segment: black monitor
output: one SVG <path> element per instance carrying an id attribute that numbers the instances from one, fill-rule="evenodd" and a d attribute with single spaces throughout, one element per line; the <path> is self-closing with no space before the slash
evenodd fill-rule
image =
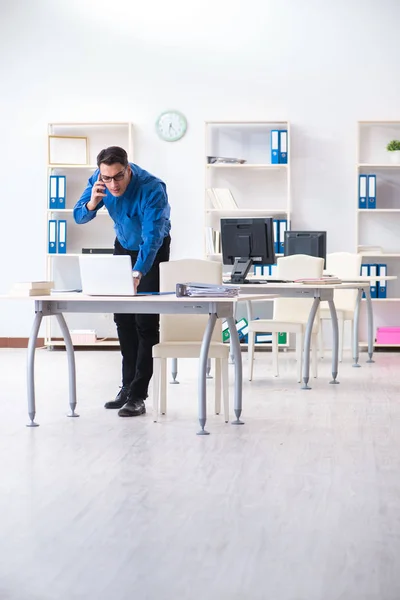
<path id="1" fill-rule="evenodd" d="M 246 218 L 230 219 L 221 219 L 221 239 L 223 260 L 223 264 L 228 265 L 234 265 L 231 274 L 231 283 L 245 283 L 245 279 L 252 265 L 257 264 L 266 265 L 275 264 L 273 225 L 273 218 Z"/>
<path id="2" fill-rule="evenodd" d="M 324 267 L 326 262 L 326 242 L 327 238 L 326 231 L 285 231 L 284 250 L 284 255 L 287 256 L 298 254 L 303 254 L 323 258 L 324 260 Z"/>

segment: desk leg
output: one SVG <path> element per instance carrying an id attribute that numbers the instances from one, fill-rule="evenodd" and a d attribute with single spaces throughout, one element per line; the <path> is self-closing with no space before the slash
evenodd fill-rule
<path id="1" fill-rule="evenodd" d="M 217 317 L 215 313 L 209 314 L 209 319 L 204 334 L 201 347 L 199 362 L 199 377 L 198 400 L 198 411 L 199 421 L 201 429 L 197 435 L 209 435 L 209 432 L 205 431 L 207 405 L 206 407 L 206 390 L 207 368 L 207 362 L 210 344 Z"/>
<path id="2" fill-rule="evenodd" d="M 207 360 L 207 364 L 206 373 L 207 379 L 211 379 L 213 378 L 211 374 L 210 376 L 211 368 L 211 360 L 209 357 Z"/>
<path id="3" fill-rule="evenodd" d="M 28 343 L 27 362 L 27 386 L 28 408 L 28 414 L 31 422 L 26 427 L 38 427 L 39 425 L 33 421 L 36 413 L 35 400 L 34 371 L 35 348 L 40 326 L 43 316 L 42 312 L 36 312 Z"/>
<path id="4" fill-rule="evenodd" d="M 226 319 L 229 326 L 232 353 L 233 351 L 235 373 L 234 402 L 234 411 L 237 419 L 231 424 L 240 425 L 245 423 L 240 420 L 242 409 L 242 362 L 241 351 L 238 333 L 236 329 L 234 316 Z"/>
<path id="5" fill-rule="evenodd" d="M 332 381 L 330 381 L 330 384 L 337 384 L 341 383 L 337 381 L 336 378 L 338 374 L 338 361 L 339 339 L 339 335 L 338 322 L 336 310 L 333 298 L 332 300 L 328 300 L 331 318 L 332 328 Z"/>
<path id="6" fill-rule="evenodd" d="M 376 362 L 372 359 L 373 353 L 374 344 L 373 333 L 373 309 L 370 291 L 370 287 L 367 285 L 365 291 L 367 307 L 368 323 L 368 350 L 369 360 L 365 361 L 368 363 L 372 363 Z"/>
<path id="7" fill-rule="evenodd" d="M 171 372 L 172 378 L 171 384 L 179 384 L 179 380 L 178 382 L 176 379 L 178 372 L 178 362 L 177 358 L 172 358 Z"/>
<path id="8" fill-rule="evenodd" d="M 362 294 L 362 290 L 359 288 L 358 292 L 355 310 L 354 316 L 353 331 L 353 358 L 354 362 L 353 367 L 358 368 L 362 366 L 358 364 L 359 356 L 359 319 L 360 309 Z"/>
<path id="9" fill-rule="evenodd" d="M 308 385 L 309 378 L 310 362 L 310 356 L 311 338 L 313 326 L 316 314 L 320 303 L 320 297 L 315 297 L 309 316 L 306 327 L 304 339 L 303 362 L 303 384 L 302 389 L 306 390 L 311 389 Z"/>
<path id="10" fill-rule="evenodd" d="M 76 403 L 76 374 L 75 365 L 74 350 L 72 342 L 68 328 L 63 315 L 61 314 L 55 314 L 62 333 L 65 342 L 68 361 L 69 385 L 69 400 L 71 411 L 72 412 L 66 416 L 73 417 L 79 417 L 79 415 L 75 413 Z"/>

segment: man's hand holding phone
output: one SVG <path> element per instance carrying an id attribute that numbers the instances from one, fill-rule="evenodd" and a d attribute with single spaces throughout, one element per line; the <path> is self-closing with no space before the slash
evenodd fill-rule
<path id="1" fill-rule="evenodd" d="M 101 202 L 106 195 L 105 190 L 106 190 L 105 185 L 101 179 L 99 173 L 98 179 L 93 186 L 90 200 L 86 205 L 89 210 L 95 210 L 100 202 Z"/>

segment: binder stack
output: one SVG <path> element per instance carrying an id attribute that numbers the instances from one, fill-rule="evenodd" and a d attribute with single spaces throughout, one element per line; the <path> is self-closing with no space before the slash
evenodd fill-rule
<path id="1" fill-rule="evenodd" d="M 387 298 L 387 281 L 383 279 L 379 279 L 380 276 L 387 276 L 387 264 L 363 264 L 361 267 L 361 276 L 368 276 L 373 278 L 370 283 L 370 290 L 371 298 Z M 365 293 L 363 293 L 363 298 L 365 298 Z"/>
<path id="2" fill-rule="evenodd" d="M 65 209 L 66 205 L 66 176 L 56 175 L 51 175 L 49 182 L 49 208 L 53 210 L 61 210 Z"/>
<path id="3" fill-rule="evenodd" d="M 59 220 L 51 219 L 48 222 L 48 254 L 66 254 L 67 250 L 67 221 L 64 219 Z"/>
<path id="4" fill-rule="evenodd" d="M 287 164 L 288 160 L 288 134 L 287 130 L 271 130 L 270 140 L 271 150 L 271 164 Z"/>
<path id="5" fill-rule="evenodd" d="M 376 191 L 376 174 L 359 174 L 359 192 L 358 205 L 359 209 L 375 209 L 377 196 Z"/>

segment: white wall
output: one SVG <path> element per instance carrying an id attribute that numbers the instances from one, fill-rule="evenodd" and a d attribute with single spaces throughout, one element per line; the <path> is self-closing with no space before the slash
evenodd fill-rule
<path id="1" fill-rule="evenodd" d="M 365 0 L 361 3 L 348 0 L 219 0 L 122 1 L 114 3 L 97 0 L 16 0 L 0 7 L 1 146 L 0 247 L 2 259 L 1 294 L 6 292 L 14 280 L 29 280 L 45 276 L 46 123 L 50 121 L 128 120 L 135 122 L 136 162 L 167 181 L 172 209 L 173 257 L 203 256 L 204 121 L 208 119 L 253 119 L 290 120 L 292 129 L 291 148 L 293 200 L 293 226 L 328 229 L 328 251 L 354 250 L 356 122 L 362 119 L 400 119 L 400 54 L 398 50 L 399 0 Z M 189 131 L 181 142 L 170 144 L 158 140 L 154 130 L 155 117 L 164 109 L 172 107 L 181 110 L 188 117 Z M 8 302 L 0 313 L 0 336 L 28 336 L 31 322 L 31 308 L 19 312 Z"/>

